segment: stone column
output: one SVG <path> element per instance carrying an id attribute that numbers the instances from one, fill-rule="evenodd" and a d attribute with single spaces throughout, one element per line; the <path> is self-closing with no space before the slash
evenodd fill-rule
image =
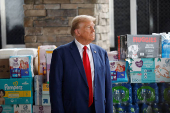
<path id="1" fill-rule="evenodd" d="M 25 32 L 25 41 L 26 47 L 36 47 L 36 48 L 40 45 L 54 45 L 59 46 L 63 44 L 65 44 L 73 40 L 75 38 L 71 36 L 70 31 L 71 22 L 73 18 L 74 17 L 78 15 L 90 15 L 96 17 L 97 21 L 96 22 L 96 38 L 93 42 L 93 43 L 98 45 L 108 51 L 110 50 L 109 35 L 108 36 L 109 30 L 109 0 L 24 0 L 25 3 L 23 7 L 25 16 L 24 20 Z"/>

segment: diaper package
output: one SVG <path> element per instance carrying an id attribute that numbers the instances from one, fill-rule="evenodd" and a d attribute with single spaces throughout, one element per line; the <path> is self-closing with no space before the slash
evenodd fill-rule
<path id="1" fill-rule="evenodd" d="M 33 105 L 33 113 L 50 113 L 51 111 L 51 106 L 41 106 Z"/>
<path id="2" fill-rule="evenodd" d="M 162 58 L 170 58 L 170 34 L 161 34 L 162 40 Z"/>
<path id="3" fill-rule="evenodd" d="M 109 61 L 110 66 L 111 76 L 112 83 L 129 82 L 128 81 L 127 73 L 128 69 L 128 67 L 127 69 L 128 65 L 128 62 L 124 61 Z"/>
<path id="4" fill-rule="evenodd" d="M 169 34 L 163 33 L 151 33 L 154 35 L 161 35 L 161 40 L 162 54 L 162 58 L 170 58 L 170 48 L 169 50 L 170 46 L 170 34 L 168 33 Z"/>
<path id="5" fill-rule="evenodd" d="M 9 61 L 10 70 L 11 78 L 29 78 L 34 76 L 33 69 L 33 57 L 30 55 L 23 55 L 19 56 L 10 56 Z"/>
<path id="6" fill-rule="evenodd" d="M 49 84 L 43 83 L 43 87 L 42 94 L 49 94 Z"/>
<path id="7" fill-rule="evenodd" d="M 0 113 L 14 113 L 14 110 L 13 105 L 0 105 Z"/>
<path id="8" fill-rule="evenodd" d="M 131 83 L 146 83 L 163 82 L 170 82 L 170 58 L 137 58 L 135 59 L 130 59 L 130 64 L 129 62 L 130 70 Z"/>
<path id="9" fill-rule="evenodd" d="M 46 52 L 46 58 L 47 72 L 47 83 L 49 83 L 49 78 L 50 68 L 52 55 L 54 49 L 47 49 Z"/>
<path id="10" fill-rule="evenodd" d="M 35 75 L 34 80 L 34 89 L 35 93 L 34 91 L 34 97 L 35 105 L 42 105 L 42 87 L 43 75 Z"/>
<path id="11" fill-rule="evenodd" d="M 109 61 L 118 61 L 118 52 L 116 51 L 109 51 L 111 52 L 107 52 Z"/>
<path id="12" fill-rule="evenodd" d="M 54 49 L 57 47 L 54 45 L 42 45 L 44 46 L 39 46 L 38 49 L 38 75 L 46 75 L 46 49 Z"/>
<path id="13" fill-rule="evenodd" d="M 127 45 L 128 53 L 127 57 L 130 58 L 160 58 L 161 56 L 161 50 L 160 52 L 161 44 L 161 36 L 159 35 L 127 35 Z"/>
<path id="14" fill-rule="evenodd" d="M 51 105 L 50 102 L 50 95 L 48 94 L 43 94 L 42 97 L 42 105 Z"/>
<path id="15" fill-rule="evenodd" d="M 14 113 L 32 113 L 32 104 L 16 104 L 12 107 L 14 107 Z"/>
<path id="16" fill-rule="evenodd" d="M 6 104 L 4 105 L 20 104 L 32 104 L 33 102 L 33 92 L 32 90 L 33 86 L 32 82 L 32 78 L 14 78 L 12 79 L 0 79 L 0 90 L 3 94 L 3 98 L 2 96 L 0 100 L 1 105 L 2 105 Z"/>

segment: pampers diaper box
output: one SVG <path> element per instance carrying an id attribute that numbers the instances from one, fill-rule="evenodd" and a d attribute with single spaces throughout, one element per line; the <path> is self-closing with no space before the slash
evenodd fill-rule
<path id="1" fill-rule="evenodd" d="M 0 113 L 14 113 L 14 110 L 13 105 L 0 105 Z"/>
<path id="2" fill-rule="evenodd" d="M 32 89 L 33 87 L 32 80 L 34 79 L 30 78 L 16 78 L 12 79 L 0 79 L 0 90 L 4 93 L 3 97 L 0 97 L 4 99 L 0 99 L 0 103 L 2 103 L 6 105 L 17 104 L 32 104 L 33 102 L 33 93 Z M 4 102 L 1 102 L 2 101 Z"/>
<path id="3" fill-rule="evenodd" d="M 34 76 L 33 69 L 33 57 L 30 55 L 22 55 L 20 56 L 10 56 L 9 61 L 10 69 L 10 73 L 12 78 L 27 78 L 31 77 L 30 78 Z"/>
<path id="4" fill-rule="evenodd" d="M 32 104 L 16 104 L 12 107 L 14 107 L 14 113 L 32 113 Z"/>
<path id="5" fill-rule="evenodd" d="M 129 62 L 130 69 L 131 83 L 146 83 L 163 82 L 170 82 L 170 58 L 138 58 L 136 59 L 130 59 Z"/>

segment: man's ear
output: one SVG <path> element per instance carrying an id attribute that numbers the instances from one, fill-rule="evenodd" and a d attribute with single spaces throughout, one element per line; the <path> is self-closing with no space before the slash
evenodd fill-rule
<path id="1" fill-rule="evenodd" d="M 75 29 L 74 31 L 76 36 L 80 36 L 80 33 L 78 29 Z"/>

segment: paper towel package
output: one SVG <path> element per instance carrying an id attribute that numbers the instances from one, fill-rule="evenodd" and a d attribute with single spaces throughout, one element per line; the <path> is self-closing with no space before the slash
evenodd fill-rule
<path id="1" fill-rule="evenodd" d="M 54 45 L 42 45 L 44 46 L 39 46 L 38 49 L 38 75 L 46 75 L 46 49 L 54 49 L 57 47 Z"/>
<path id="2" fill-rule="evenodd" d="M 43 94 L 42 97 L 42 105 L 51 105 L 50 102 L 50 95 Z"/>
<path id="3" fill-rule="evenodd" d="M 43 87 L 42 94 L 49 94 L 49 84 L 43 83 Z"/>
<path id="4" fill-rule="evenodd" d="M 41 106 L 33 105 L 33 113 L 50 113 L 51 111 L 51 106 Z"/>
<path id="5" fill-rule="evenodd" d="M 33 57 L 30 55 L 23 55 L 19 56 L 10 56 L 9 60 L 10 70 L 11 78 L 29 78 L 34 76 L 33 69 Z"/>
<path id="6" fill-rule="evenodd" d="M 20 55 L 32 55 L 34 57 L 38 56 L 38 52 L 36 51 L 39 49 L 33 48 L 24 48 L 20 49 L 17 49 L 17 53 L 15 54 Z"/>
<path id="7" fill-rule="evenodd" d="M 136 59 L 130 59 L 129 63 L 130 67 L 130 73 L 131 79 L 131 83 L 146 83 L 163 82 L 170 82 L 170 58 L 138 58 Z"/>
<path id="8" fill-rule="evenodd" d="M 47 83 L 49 83 L 49 78 L 50 68 L 52 55 L 54 49 L 47 49 L 46 52 L 46 58 L 47 72 Z"/>
<path id="9" fill-rule="evenodd" d="M 14 113 L 32 113 L 32 104 L 16 104 L 12 107 L 14 107 Z"/>
<path id="10" fill-rule="evenodd" d="M 11 56 L 22 55 L 33 55 L 31 56 L 36 57 L 38 53 L 37 52 L 38 49 L 34 48 L 10 48 L 8 49 L 0 49 L 0 59 L 7 59 Z"/>
<path id="11" fill-rule="evenodd" d="M 9 57 L 13 55 L 13 56 L 16 55 L 17 55 L 17 51 L 18 50 L 14 49 L 10 48 L 12 49 L 0 49 L 0 59 L 9 59 Z"/>
<path id="12" fill-rule="evenodd" d="M 11 79 L 0 79 L 0 92 L 1 90 L 4 94 L 1 100 L 0 101 L 1 104 L 9 105 L 14 104 L 32 104 L 33 102 L 33 93 L 32 89 L 33 87 L 32 78 L 15 78 Z"/>
<path id="13" fill-rule="evenodd" d="M 13 105 L 0 105 L 0 113 L 14 113 L 14 110 Z"/>

